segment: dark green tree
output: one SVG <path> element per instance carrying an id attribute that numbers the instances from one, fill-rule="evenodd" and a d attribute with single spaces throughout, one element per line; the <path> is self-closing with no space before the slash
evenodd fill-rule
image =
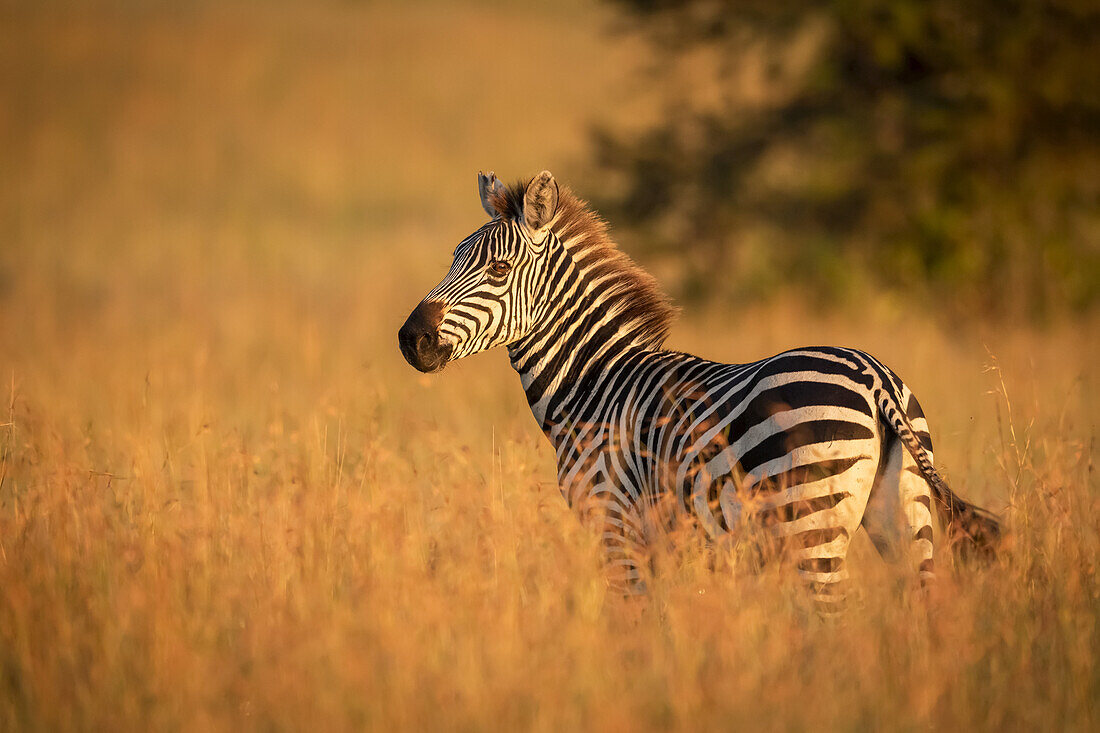
<path id="1" fill-rule="evenodd" d="M 643 34 L 652 51 L 647 87 L 659 100 L 661 112 L 652 124 L 595 131 L 596 163 L 604 178 L 594 199 L 655 263 L 665 256 L 679 279 L 682 297 L 738 294 L 754 298 L 790 285 L 829 299 L 861 294 L 868 283 L 939 301 L 957 309 L 1032 316 L 1091 307 L 1100 297 L 1100 3 L 1095 0 L 614 0 L 629 31 Z"/>

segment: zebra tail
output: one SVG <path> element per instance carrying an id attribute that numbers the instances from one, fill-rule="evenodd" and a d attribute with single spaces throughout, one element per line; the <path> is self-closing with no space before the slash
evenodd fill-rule
<path id="1" fill-rule="evenodd" d="M 879 409 L 915 461 L 931 488 L 940 522 L 944 529 L 948 543 L 957 559 L 964 561 L 990 562 L 995 558 L 1003 540 L 1003 528 L 1000 520 L 994 513 L 964 500 L 954 493 L 935 469 L 927 451 L 914 434 L 909 418 L 887 389 L 883 389 L 879 394 Z"/>

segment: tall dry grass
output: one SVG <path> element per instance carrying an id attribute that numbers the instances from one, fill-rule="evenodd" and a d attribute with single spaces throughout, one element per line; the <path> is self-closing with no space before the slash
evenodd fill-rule
<path id="1" fill-rule="evenodd" d="M 1010 550 L 988 570 L 944 569 L 937 595 L 925 603 L 860 540 L 854 552 L 858 591 L 852 612 L 835 624 L 821 624 L 782 574 L 739 575 L 695 541 L 668 557 L 647 601 L 628 604 L 606 593 L 594 538 L 580 528 L 556 492 L 553 462 L 502 354 L 482 355 L 429 379 L 404 366 L 395 347 L 395 329 L 443 272 L 454 243 L 480 222 L 472 173 L 490 164 L 509 177 L 549 166 L 565 181 L 576 170 L 584 121 L 615 101 L 630 49 L 607 47 L 594 9 L 517 10 L 498 4 L 170 6 L 119 3 L 96 9 L 4 6 L 0 34 L 0 507 L 0 729 L 701 729 L 1094 729 L 1097 723 L 1100 524 L 1095 470 L 1097 322 L 1067 323 L 1045 332 L 979 323 L 946 326 L 932 315 L 879 299 L 861 313 L 822 316 L 791 305 L 684 315 L 671 345 L 741 362 L 809 341 L 866 347 L 898 370 L 917 391 L 932 422 L 938 461 L 960 492 L 1006 514 L 1014 533 Z M 554 59 L 539 94 L 527 94 L 531 56 Z"/>

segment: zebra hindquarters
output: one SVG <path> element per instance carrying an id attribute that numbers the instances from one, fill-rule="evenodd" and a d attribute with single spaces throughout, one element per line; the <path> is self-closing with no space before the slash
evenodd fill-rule
<path id="1" fill-rule="evenodd" d="M 879 453 L 873 441 L 869 441 L 856 456 L 851 454 L 851 446 L 842 441 L 825 450 L 819 445 L 815 462 L 801 463 L 751 490 L 752 515 L 772 538 L 774 547 L 793 564 L 822 614 L 831 615 L 841 611 L 846 595 L 849 576 L 846 558 L 852 536 L 860 524 L 877 472 Z"/>
<path id="2" fill-rule="evenodd" d="M 863 518 L 863 525 L 876 549 L 884 560 L 907 567 L 919 577 L 922 586 L 934 581 L 933 538 L 931 504 L 932 500 L 930 487 L 913 458 L 900 441 L 895 439 L 890 442 L 886 449 L 885 463 L 879 479 L 873 488 Z"/>

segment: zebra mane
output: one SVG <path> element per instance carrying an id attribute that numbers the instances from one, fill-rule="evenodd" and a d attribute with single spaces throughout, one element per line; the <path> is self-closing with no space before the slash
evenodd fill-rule
<path id="1" fill-rule="evenodd" d="M 620 250 L 611 238 L 605 220 L 567 187 L 560 186 L 557 207 L 549 227 L 589 277 L 604 280 L 604 286 L 609 294 L 606 307 L 625 314 L 636 331 L 638 343 L 644 347 L 658 349 L 662 347 L 677 311 L 670 299 L 661 289 L 656 279 Z M 501 187 L 489 197 L 489 203 L 499 215 L 508 220 L 523 221 L 524 197 L 529 181 L 521 180 L 510 186 Z"/>

